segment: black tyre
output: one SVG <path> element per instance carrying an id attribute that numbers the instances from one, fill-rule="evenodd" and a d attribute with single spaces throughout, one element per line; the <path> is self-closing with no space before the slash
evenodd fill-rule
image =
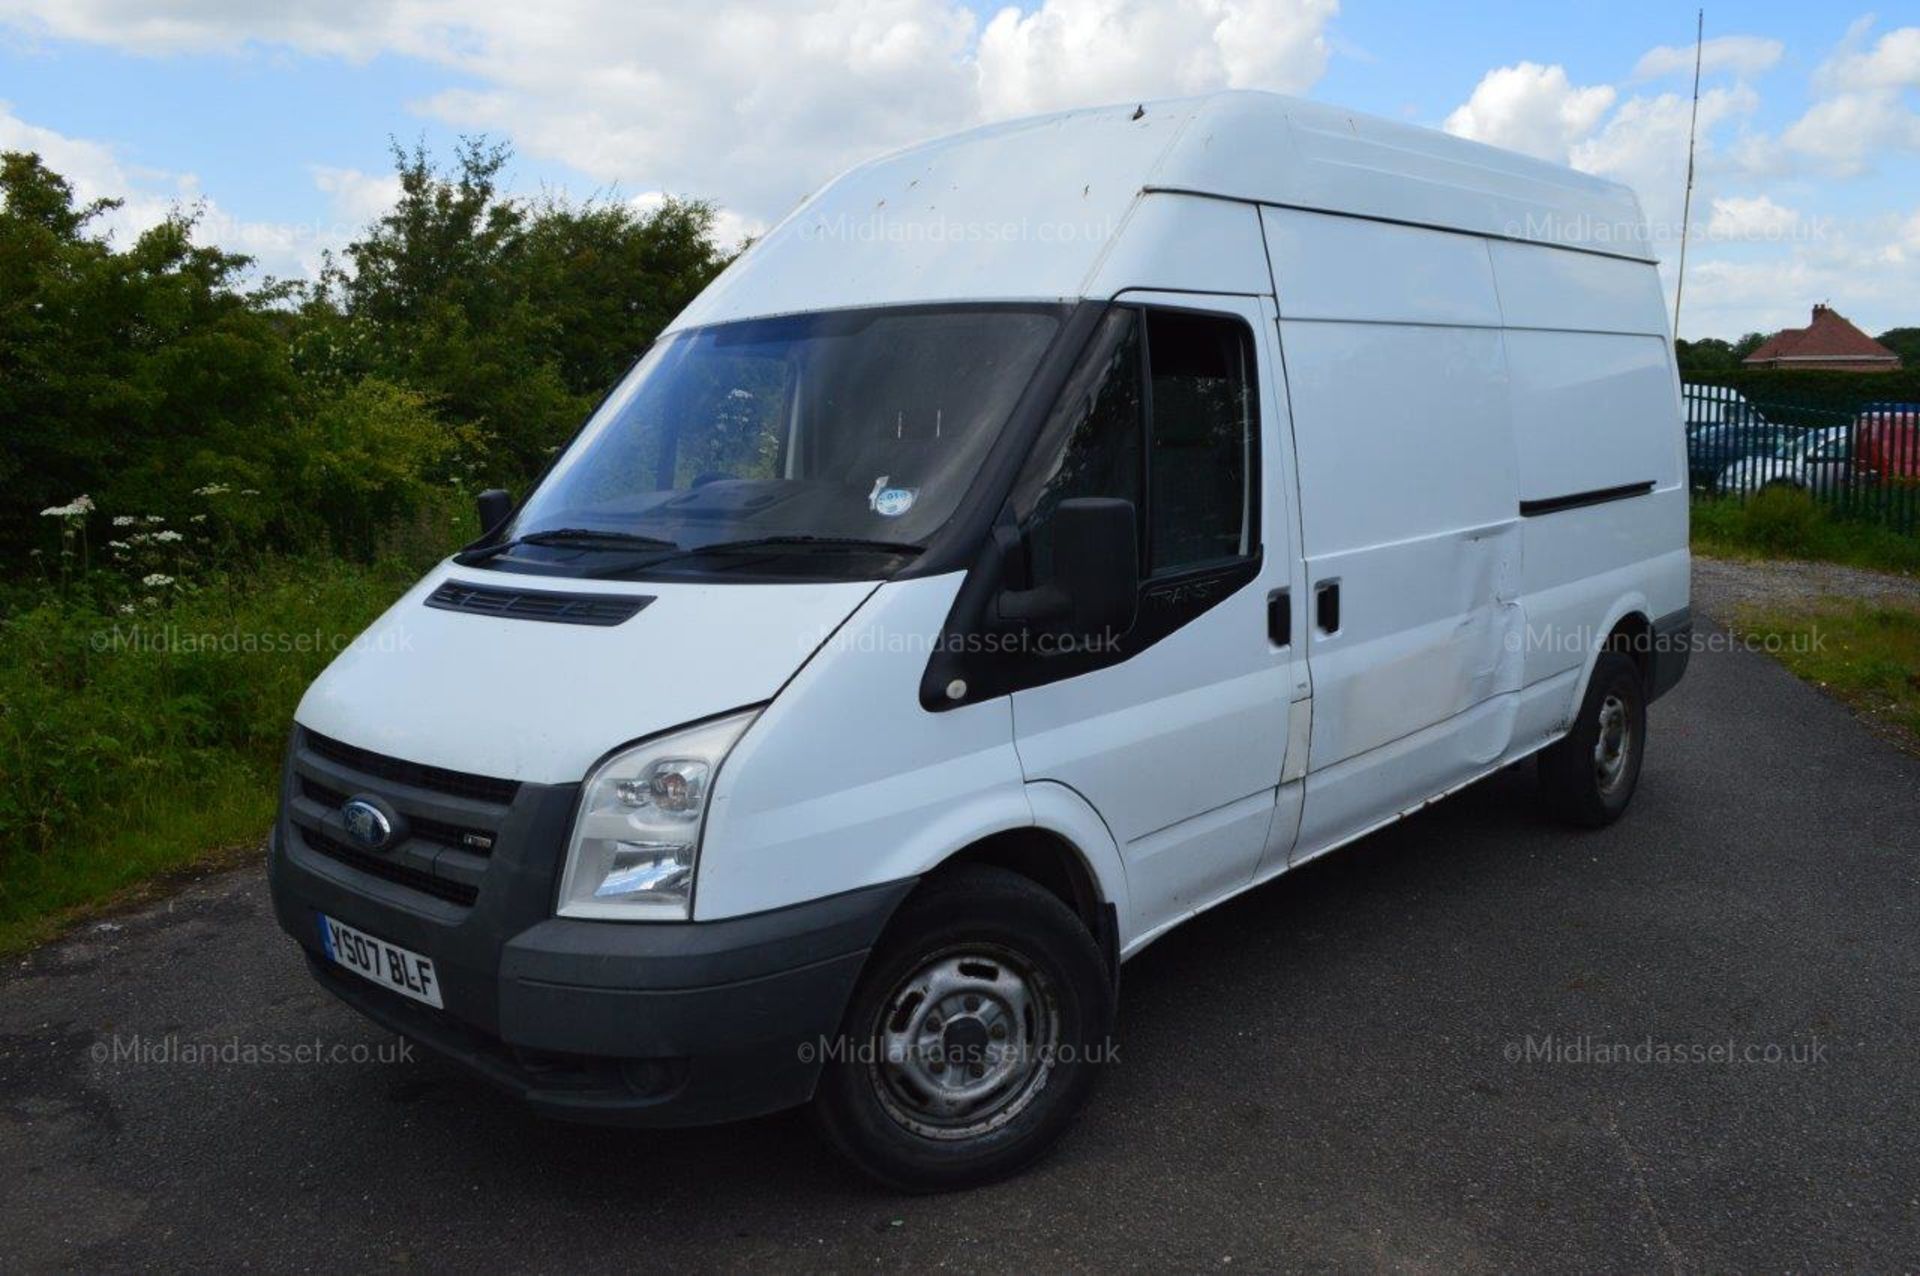
<path id="1" fill-rule="evenodd" d="M 1059 899 L 1020 875 L 969 864 L 928 879 L 892 920 L 853 994 L 837 1050 L 831 1052 L 816 1093 L 814 1113 L 828 1140 L 856 1167 L 891 1186 L 916 1193 L 975 1186 L 1007 1176 L 1050 1149 L 1077 1115 L 1106 1055 L 1114 1001 L 1112 978 L 1088 929 Z"/>
<path id="2" fill-rule="evenodd" d="M 1544 800 L 1551 813 L 1577 826 L 1596 828 L 1610 824 L 1624 812 L 1633 795 L 1643 761 L 1646 738 L 1646 691 L 1638 666 L 1624 653 L 1609 650 L 1598 657 L 1577 719 L 1567 736 L 1539 753 L 1538 776 Z"/>

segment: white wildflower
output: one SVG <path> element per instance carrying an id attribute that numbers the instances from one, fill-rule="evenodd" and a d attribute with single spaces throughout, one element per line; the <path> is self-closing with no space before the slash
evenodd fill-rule
<path id="1" fill-rule="evenodd" d="M 222 483 L 210 483 L 194 490 L 194 495 L 205 497 L 211 497 L 226 494 L 230 489 L 229 485 Z"/>
<path id="2" fill-rule="evenodd" d="M 196 514 L 191 516 L 189 521 L 195 524 L 204 523 L 208 516 L 205 514 Z"/>
<path id="3" fill-rule="evenodd" d="M 45 508 L 39 513 L 44 517 L 72 518 L 81 517 L 93 511 L 95 507 L 89 496 L 83 494 L 64 505 Z"/>
<path id="4" fill-rule="evenodd" d="M 243 496 L 257 496 L 261 494 L 257 489 L 246 488 L 240 490 L 239 494 Z"/>
<path id="5" fill-rule="evenodd" d="M 151 543 L 153 539 L 153 533 L 142 532 L 133 534 L 128 539 L 128 544 L 136 546 Z"/>
<path id="6" fill-rule="evenodd" d="M 109 548 L 120 550 L 125 550 L 131 547 L 129 542 L 121 540 L 115 539 L 107 542 Z"/>
<path id="7" fill-rule="evenodd" d="M 160 524 L 165 522 L 165 517 L 156 515 L 146 515 L 142 521 L 148 525 Z"/>
<path id="8" fill-rule="evenodd" d="M 116 527 L 123 527 L 135 525 L 138 521 L 134 516 L 128 515 L 115 516 L 112 520 L 112 525 Z"/>
<path id="9" fill-rule="evenodd" d="M 184 538 L 181 533 L 171 530 L 163 530 L 153 534 L 153 540 L 157 543 L 167 543 L 180 541 Z"/>
<path id="10" fill-rule="evenodd" d="M 143 578 L 142 585 L 151 588 L 160 588 L 173 585 L 175 578 L 161 573 L 151 573 Z"/>
<path id="11" fill-rule="evenodd" d="M 150 607 L 156 607 L 159 603 L 159 598 L 149 595 L 142 600 L 144 605 Z"/>
<path id="12" fill-rule="evenodd" d="M 136 609 L 133 603 L 122 603 L 118 609 L 121 614 L 133 614 Z"/>

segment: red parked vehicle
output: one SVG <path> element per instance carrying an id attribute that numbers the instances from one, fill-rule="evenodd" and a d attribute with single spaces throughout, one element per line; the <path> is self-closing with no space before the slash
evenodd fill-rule
<path id="1" fill-rule="evenodd" d="M 1920 479 L 1920 405 L 1880 405 L 1861 413 L 1856 422 L 1855 466 L 1862 476 L 1875 480 L 1884 479 L 1911 480 Z"/>

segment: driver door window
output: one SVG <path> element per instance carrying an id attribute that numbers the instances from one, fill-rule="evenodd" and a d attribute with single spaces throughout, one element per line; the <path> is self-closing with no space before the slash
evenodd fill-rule
<path id="1" fill-rule="evenodd" d="M 1251 332 L 1238 318 L 1190 312 L 1126 307 L 1109 314 L 1090 358 L 1067 391 L 1048 426 L 1015 506 L 1033 547 L 1035 579 L 1045 579 L 1048 571 L 1046 523 L 1061 501 L 1076 497 L 1116 497 L 1134 502 L 1140 558 L 1148 579 L 1242 562 L 1256 553 L 1256 437 Z"/>

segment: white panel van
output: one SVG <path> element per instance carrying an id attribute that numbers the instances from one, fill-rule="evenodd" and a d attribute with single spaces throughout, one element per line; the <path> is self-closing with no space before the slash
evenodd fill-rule
<path id="1" fill-rule="evenodd" d="M 1580 827 L 1616 820 L 1633 795 L 1647 744 L 1645 706 L 1682 676 L 1689 636 L 1687 498 L 1678 387 L 1655 267 L 1634 197 L 1621 186 L 1454 138 L 1268 94 L 1231 93 L 1000 124 L 875 160 L 840 177 L 752 247 L 673 322 L 521 501 L 482 496 L 484 537 L 431 572 L 315 683 L 296 712 L 270 860 L 275 909 L 321 983 L 361 1011 L 560 1117 L 651 1126 L 721 1121 L 811 1103 L 827 1135 L 857 1166 L 906 1189 L 948 1188 L 1012 1172 L 1063 1132 L 1106 1058 L 1121 964 L 1175 924 L 1530 755 L 1550 807 Z"/>

